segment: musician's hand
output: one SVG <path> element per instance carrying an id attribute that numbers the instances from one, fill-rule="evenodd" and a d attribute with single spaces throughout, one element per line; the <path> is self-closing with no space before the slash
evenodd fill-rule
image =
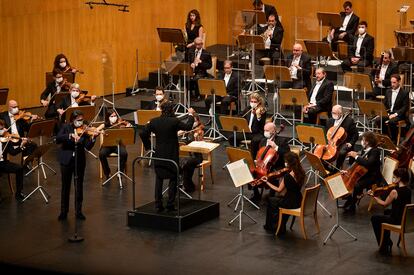
<path id="1" fill-rule="evenodd" d="M 202 60 L 199 58 L 195 58 L 193 64 L 194 62 L 197 66 L 199 63 L 202 63 Z"/>
<path id="2" fill-rule="evenodd" d="M 177 136 L 182 136 L 185 132 L 186 131 L 180 130 L 177 132 Z"/>
<path id="3" fill-rule="evenodd" d="M 346 154 L 349 156 L 355 158 L 358 156 L 358 153 L 354 151 L 351 151 Z"/>
<path id="4" fill-rule="evenodd" d="M 264 176 L 260 178 L 260 180 L 266 183 L 268 183 L 268 179 L 267 176 Z"/>
<path id="5" fill-rule="evenodd" d="M 195 110 L 194 109 L 190 107 L 188 110 L 188 114 L 190 115 L 194 115 L 195 114 Z"/>
<path id="6" fill-rule="evenodd" d="M 360 59 L 359 57 L 352 57 L 351 59 L 351 63 L 354 64 L 358 64 L 358 63 Z"/>
<path id="7" fill-rule="evenodd" d="M 399 115 L 395 114 L 391 114 L 390 116 L 389 114 L 389 119 L 392 119 L 397 117 Z"/>
<path id="8" fill-rule="evenodd" d="M 375 78 L 375 83 L 377 84 L 379 84 L 383 81 L 379 78 Z"/>
<path id="9" fill-rule="evenodd" d="M 268 145 L 277 150 L 277 146 L 278 147 L 274 141 L 270 140 L 269 139 L 267 145 Z"/>
<path id="10" fill-rule="evenodd" d="M 367 191 L 367 193 L 368 195 L 373 197 L 374 195 L 373 191 L 371 189 Z"/>
<path id="11" fill-rule="evenodd" d="M 195 69 L 196 65 L 195 63 L 191 63 L 191 65 L 190 65 L 192 69 Z"/>
<path id="12" fill-rule="evenodd" d="M 353 147 L 352 146 L 352 144 L 350 143 L 346 143 L 346 147 L 349 148 Z"/>
<path id="13" fill-rule="evenodd" d="M 38 115 L 34 114 L 31 116 L 32 120 L 35 120 L 39 118 Z"/>
<path id="14" fill-rule="evenodd" d="M 343 32 L 339 34 L 338 37 L 339 39 L 343 39 L 347 33 L 345 32 Z M 333 31 L 334 31 L 334 30 L 333 29 Z"/>
<path id="15" fill-rule="evenodd" d="M 91 98 L 91 100 L 92 102 L 96 100 L 97 96 L 96 95 L 92 95 Z"/>
<path id="16" fill-rule="evenodd" d="M 63 115 L 64 111 L 63 109 L 57 109 L 57 112 L 61 115 Z"/>
<path id="17" fill-rule="evenodd" d="M 303 69 L 298 65 L 295 65 L 295 67 L 299 70 Z"/>
<path id="18" fill-rule="evenodd" d="M 340 170 L 340 172 L 342 175 L 347 174 L 348 174 L 348 171 L 346 170 Z"/>
<path id="19" fill-rule="evenodd" d="M 77 135 L 73 134 L 71 134 L 71 139 L 75 141 L 73 142 L 78 142 L 80 139 L 81 138 Z"/>
<path id="20" fill-rule="evenodd" d="M 27 138 L 23 138 L 21 139 L 22 141 L 20 146 L 23 147 L 28 143 L 28 139 Z"/>
<path id="21" fill-rule="evenodd" d="M 45 100 L 41 100 L 41 104 L 45 107 L 47 107 L 49 105 L 49 101 Z"/>
<path id="22" fill-rule="evenodd" d="M 71 71 L 73 73 L 75 73 L 79 71 L 78 69 L 74 68 L 72 68 Z"/>

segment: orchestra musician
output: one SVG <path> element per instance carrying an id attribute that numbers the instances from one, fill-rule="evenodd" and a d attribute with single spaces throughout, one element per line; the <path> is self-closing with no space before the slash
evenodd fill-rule
<path id="1" fill-rule="evenodd" d="M 187 38 L 187 43 L 186 47 L 189 48 L 195 47 L 195 41 L 194 41 L 197 37 L 201 38 L 204 43 L 204 28 L 202 24 L 201 23 L 201 19 L 199 11 L 195 9 L 193 9 L 188 13 L 186 22 L 185 26 L 185 30 Z"/>
<path id="2" fill-rule="evenodd" d="M 287 139 L 278 135 L 277 126 L 272 122 L 267 122 L 264 127 L 264 132 L 263 136 L 258 135 L 252 140 L 252 144 L 251 148 L 260 148 L 264 147 L 269 146 L 277 151 L 278 159 L 270 166 L 269 172 L 279 170 L 285 167 L 284 158 L 283 156 L 288 152 L 290 152 L 290 148 Z M 254 202 L 260 202 L 261 198 L 261 194 L 259 190 L 258 186 L 253 186 L 253 194 L 250 199 Z M 257 152 L 252 151 L 252 155 L 254 156 L 256 160 L 260 157 Z M 269 195 L 274 196 L 275 192 L 273 189 L 270 189 Z M 260 144 L 253 144 L 257 142 Z"/>
<path id="3" fill-rule="evenodd" d="M 60 129 L 56 137 L 56 143 L 61 145 L 61 149 L 58 158 L 60 163 L 62 180 L 61 199 L 61 210 L 57 220 L 61 221 L 66 220 L 69 209 L 69 204 L 70 190 L 72 182 L 72 175 L 78 179 L 74 182 L 76 190 L 76 195 L 75 208 L 76 218 L 80 220 L 85 220 L 86 218 L 82 212 L 83 194 L 83 185 L 86 162 L 85 149 L 90 150 L 94 146 L 96 138 L 99 132 L 88 133 L 86 123 L 85 125 L 83 114 L 80 110 L 75 110 L 70 117 L 70 122 L 63 125 Z"/>
<path id="4" fill-rule="evenodd" d="M 22 165 L 12 162 L 8 160 L 7 155 L 9 154 L 14 156 L 22 152 L 27 143 L 27 139 L 22 139 L 22 140 L 19 146 L 14 146 L 13 142 L 7 138 L 6 131 L 6 125 L 4 120 L 0 119 L 0 173 L 15 174 L 16 181 L 16 185 L 15 198 L 18 202 L 22 202 L 26 196 L 22 193 L 23 187 L 24 171 Z"/>
<path id="5" fill-rule="evenodd" d="M 282 26 L 277 24 L 278 20 L 276 20 L 276 15 L 272 14 L 267 17 L 267 23 L 264 27 L 258 26 L 258 35 L 261 35 L 264 39 L 264 44 L 265 50 L 256 50 L 257 59 L 255 60 L 260 60 L 261 58 L 266 57 L 270 58 L 272 64 L 276 64 L 278 60 L 282 57 L 281 46 L 284 31 Z"/>
<path id="6" fill-rule="evenodd" d="M 377 184 L 378 186 L 382 186 L 385 180 L 384 180 L 380 170 L 381 164 L 381 153 L 379 148 L 377 148 L 378 140 L 373 132 L 364 132 L 362 135 L 362 139 L 361 144 L 363 149 L 360 155 L 354 151 L 350 151 L 347 155 L 355 159 L 356 164 L 362 166 L 368 170 L 355 184 L 354 189 L 352 195 L 348 196 L 347 200 L 343 207 L 346 213 L 355 214 L 356 202 L 362 197 L 364 189 L 370 189 L 373 184 Z M 348 173 L 347 171 L 343 171 L 343 173 Z"/>
<path id="7" fill-rule="evenodd" d="M 285 66 L 289 68 L 290 73 L 292 82 L 282 82 L 282 87 L 286 88 L 301 89 L 306 87 L 309 92 L 311 85 L 311 57 L 303 52 L 302 44 L 296 43 L 293 45 L 292 54 L 287 55 L 285 62 Z"/>
<path id="8" fill-rule="evenodd" d="M 241 141 L 246 137 L 246 139 L 252 139 L 256 137 L 260 140 L 263 135 L 265 122 L 266 122 L 266 110 L 264 100 L 262 96 L 258 93 L 254 92 L 249 97 L 249 102 L 250 102 L 249 106 L 242 111 L 241 116 L 245 118 L 248 122 L 249 127 L 252 133 L 244 133 L 238 132 L 236 136 L 236 142 L 235 144 L 233 132 L 227 136 L 230 146 L 235 146 L 233 145 L 239 146 Z M 257 152 L 258 150 L 257 146 L 259 145 L 259 142 L 255 142 L 256 149 L 254 148 L 252 143 L 252 152 Z M 252 156 L 255 157 L 255 155 Z"/>
<path id="9" fill-rule="evenodd" d="M 374 37 L 373 37 L 367 33 L 367 21 L 361 21 L 358 26 L 358 35 L 353 38 L 353 44 L 349 47 L 348 52 L 349 57 L 342 62 L 341 66 L 344 71 L 352 71 L 351 66 L 357 66 L 357 71 L 364 71 L 364 67 L 368 67 L 372 65 L 373 61 L 374 45 L 375 47 L 374 41 Z"/>
<path id="10" fill-rule="evenodd" d="M 194 90 L 194 96 L 196 101 L 200 100 L 200 95 L 198 85 L 198 79 L 207 78 L 212 78 L 212 76 L 208 74 L 207 70 L 212 67 L 212 61 L 211 54 L 203 48 L 203 42 L 202 38 L 198 37 L 194 40 L 195 47 L 189 50 L 188 58 L 189 62 L 194 74 L 190 82 L 191 90 Z"/>
<path id="11" fill-rule="evenodd" d="M 391 213 L 388 215 L 372 215 L 371 220 L 372 225 L 378 245 L 380 245 L 381 233 L 381 229 L 382 223 L 387 223 L 391 224 L 400 225 L 402 218 L 405 206 L 411 203 L 411 191 L 409 187 L 408 188 L 410 178 L 408 170 L 405 168 L 399 168 L 393 171 L 394 176 L 393 181 L 394 184 L 398 184 L 396 188 L 392 190 L 384 200 L 378 196 L 374 196 L 372 189 L 368 193 L 369 195 L 374 197 L 377 203 L 381 205 L 385 208 L 392 204 Z M 380 253 L 386 255 L 391 255 L 392 246 L 393 244 L 390 237 L 390 231 L 386 230 L 385 229 L 384 233 L 382 246 L 378 249 Z"/>
<path id="12" fill-rule="evenodd" d="M 309 104 L 303 107 L 303 112 L 309 116 L 305 122 L 315 124 L 317 118 L 317 114 L 321 112 L 327 112 L 330 117 L 330 113 L 332 104 L 332 98 L 334 87 L 333 83 L 326 78 L 326 73 L 323 68 L 319 67 L 315 72 L 316 82 L 311 89 L 308 95 L 309 99 Z"/>
<path id="13" fill-rule="evenodd" d="M 90 96 L 90 99 L 86 97 L 82 97 L 86 94 L 82 91 L 81 92 L 80 85 L 76 83 L 72 83 L 74 84 L 71 84 L 69 92 L 70 92 L 70 96 L 63 98 L 63 99 L 59 105 L 57 111 L 59 114 L 63 119 L 63 115 L 67 109 L 67 108 L 71 107 L 75 107 L 87 105 L 95 105 L 96 95 L 94 95 Z"/>
<path id="14" fill-rule="evenodd" d="M 291 209 L 300 208 L 302 197 L 301 189 L 304 183 L 305 177 L 305 172 L 301 165 L 298 155 L 292 152 L 289 152 L 284 155 L 285 166 L 290 170 L 289 173 L 284 174 L 283 178 L 277 184 L 264 176 L 263 180 L 271 189 L 278 193 L 275 197 L 269 197 L 266 214 L 266 222 L 264 226 L 265 230 L 274 234 L 276 230 L 276 225 L 278 224 L 279 212 L 279 207 Z M 289 216 L 284 215 L 278 235 L 283 235 L 286 231 L 286 223 Z"/>
<path id="15" fill-rule="evenodd" d="M 40 96 L 40 100 L 42 105 L 47 108 L 45 115 L 45 119 L 50 119 L 57 118 L 58 114 L 56 105 L 54 97 L 56 93 L 64 92 L 68 92 L 71 84 L 64 79 L 62 73 L 54 69 L 53 73 L 53 77 L 54 81 L 50 82 Z"/>
<path id="16" fill-rule="evenodd" d="M 237 72 L 233 72 L 233 68 L 232 61 L 228 60 L 224 60 L 224 74 L 220 75 L 218 78 L 224 80 L 226 88 L 227 95 L 225 97 L 217 96 L 216 94 L 216 102 L 221 102 L 220 109 L 220 114 L 227 114 L 229 106 L 230 106 L 231 102 L 237 102 L 238 98 L 239 90 L 239 75 Z M 213 95 L 206 96 L 205 103 L 206 107 L 209 112 L 210 116 L 213 116 L 213 108 L 210 106 L 213 102 Z"/>
<path id="17" fill-rule="evenodd" d="M 81 73 L 81 74 L 84 73 L 80 70 L 71 66 L 67 58 L 63 53 L 59 54 L 55 57 L 54 62 L 53 70 L 51 71 L 55 71 L 55 70 L 63 74 L 64 73 L 74 73 L 72 74 Z"/>
<path id="18" fill-rule="evenodd" d="M 112 109 L 107 111 L 105 115 L 105 129 L 114 129 L 119 128 L 132 127 L 131 123 L 119 117 L 116 111 Z M 110 169 L 107 158 L 110 154 L 114 153 L 118 153 L 118 146 L 104 146 L 106 147 L 101 147 L 99 153 L 99 157 L 106 180 L 110 178 Z M 128 156 L 128 153 L 125 146 L 122 144 L 120 144 L 119 152 L 120 164 L 120 170 L 125 172 L 125 169 Z"/>
<path id="19" fill-rule="evenodd" d="M 167 102 L 161 105 L 161 116 L 153 119 L 144 127 L 141 137 L 144 146 L 147 150 L 151 147 L 150 136 L 153 132 L 156 136 L 156 144 L 154 157 L 172 160 L 179 164 L 179 146 L 177 132 L 180 130 L 188 131 L 192 129 L 194 121 L 193 115 L 195 111 L 191 108 L 188 109 L 188 119 L 186 123 L 175 117 L 174 110 L 174 104 L 171 102 Z M 169 179 L 167 210 L 171 211 L 175 210 L 174 202 L 175 202 L 177 179 L 176 167 L 170 163 L 155 160 L 154 165 L 156 175 L 155 190 L 155 205 L 158 212 L 162 212 L 164 209 L 162 198 L 162 188 L 164 179 Z"/>
<path id="20" fill-rule="evenodd" d="M 374 85 L 374 95 L 376 96 L 381 95 L 385 95 L 386 90 L 391 87 L 391 76 L 398 73 L 398 65 L 392 61 L 392 57 L 391 52 L 388 50 L 382 54 L 382 58 L 380 63 L 372 70 L 371 75 Z"/>
<path id="21" fill-rule="evenodd" d="M 345 1 L 343 5 L 344 12 L 339 12 L 342 20 L 342 24 L 340 28 L 336 28 L 331 30 L 327 37 L 327 41 L 332 44 L 331 45 L 333 51 L 337 51 L 337 41 L 342 40 L 348 43 L 349 46 L 353 43 L 352 37 L 356 32 L 358 27 L 359 21 L 359 17 L 353 12 L 352 5 L 351 1 Z"/>
<path id="22" fill-rule="evenodd" d="M 160 111 L 161 109 L 160 105 L 168 101 L 168 98 L 166 98 L 164 88 L 160 86 L 156 86 L 158 87 L 155 87 L 154 95 L 155 99 L 152 101 L 150 103 L 147 107 L 146 109 L 151 110 L 155 110 Z"/>

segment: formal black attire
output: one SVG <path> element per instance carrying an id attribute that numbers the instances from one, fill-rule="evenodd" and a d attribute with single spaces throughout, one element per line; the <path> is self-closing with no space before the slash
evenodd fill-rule
<path id="1" fill-rule="evenodd" d="M 188 60 L 190 64 L 194 62 L 194 60 L 197 55 L 198 51 L 201 51 L 200 59 L 201 61 L 193 70 L 194 75 L 191 79 L 190 84 L 190 89 L 195 91 L 194 92 L 195 97 L 199 97 L 200 95 L 198 85 L 198 79 L 207 78 L 212 78 L 212 76 L 207 73 L 207 70 L 211 68 L 212 66 L 212 61 L 211 54 L 207 51 L 203 49 L 198 50 L 194 48 L 193 48 L 189 50 L 188 56 Z"/>
<path id="2" fill-rule="evenodd" d="M 390 88 L 391 88 L 391 77 L 393 74 L 397 74 L 399 73 L 398 66 L 396 63 L 390 62 L 387 67 L 385 73 L 384 78 L 381 82 L 382 87 L 375 83 L 374 88 L 374 95 L 376 96 L 381 95 L 385 95 L 386 90 Z M 376 73 L 381 70 L 381 65 L 379 64 L 377 65 L 376 65 L 374 70 L 372 70 L 371 75 L 372 79 L 375 80 Z"/>
<path id="3" fill-rule="evenodd" d="M 330 117 L 331 115 L 332 103 L 332 99 L 334 88 L 334 86 L 332 82 L 326 79 L 326 76 L 322 81 L 322 82 L 317 92 L 316 99 L 316 106 L 308 109 L 308 118 L 306 121 L 309 123 L 316 123 L 316 118 L 318 113 L 323 112 L 328 112 L 328 116 Z M 316 82 L 311 89 L 309 94 L 308 95 L 309 100 L 311 99 L 315 88 L 318 84 Z"/>
<path id="4" fill-rule="evenodd" d="M 86 162 L 85 149 L 90 150 L 94 146 L 95 140 L 90 138 L 86 135 L 82 135 L 75 147 L 75 142 L 71 139 L 70 135 L 74 133 L 75 129 L 73 124 L 64 124 L 59 131 L 56 137 L 56 143 L 61 145 L 61 149 L 58 158 L 61 168 L 62 183 L 61 200 L 61 214 L 66 215 L 69 210 L 69 204 L 70 190 L 72 182 L 72 175 L 74 175 L 76 169 L 77 176 L 76 189 L 76 197 L 75 210 L 77 215 L 82 213 L 83 191 L 83 184 Z M 76 157 L 76 168 L 75 166 L 75 156 Z"/>
<path id="5" fill-rule="evenodd" d="M 331 42 L 333 52 L 337 50 L 337 42 L 339 39 L 338 35 L 346 31 L 346 35 L 341 39 L 344 41 L 348 43 L 348 45 L 352 45 L 353 40 L 353 36 L 357 31 L 359 23 L 360 18 L 354 13 L 352 13 L 350 20 L 349 20 L 347 25 L 345 31 L 340 30 L 340 27 L 336 28 L 335 29 L 334 36 Z M 342 24 L 344 21 L 346 16 L 346 12 L 340 12 L 341 20 Z"/>
<path id="6" fill-rule="evenodd" d="M 300 208 L 302 199 L 301 187 L 292 176 L 289 173 L 284 176 L 284 183 L 286 190 L 285 195 L 278 194 L 274 197 L 269 197 L 268 202 L 266 217 L 265 229 L 274 232 L 276 231 L 276 226 L 278 222 L 279 214 L 279 207 L 291 209 Z M 284 215 L 282 219 L 281 232 L 282 234 L 285 230 L 286 224 L 289 216 Z"/>
<path id="7" fill-rule="evenodd" d="M 386 92 L 384 102 L 385 107 L 388 111 L 388 115 L 397 114 L 397 117 L 390 119 L 387 117 L 383 117 L 382 121 L 383 125 L 383 131 L 389 127 L 389 133 L 392 140 L 396 142 L 397 136 L 397 126 L 399 121 L 406 119 L 406 115 L 408 110 L 410 101 L 409 96 L 409 92 L 400 87 L 393 106 L 392 105 L 392 96 L 394 92 L 390 88 Z M 380 118 L 377 118 L 377 122 L 380 122 Z"/>
<path id="8" fill-rule="evenodd" d="M 220 109 L 220 113 L 223 114 L 227 114 L 228 112 L 229 105 L 233 102 L 237 102 L 238 98 L 239 88 L 239 77 L 238 73 L 234 72 L 232 72 L 226 86 L 226 90 L 227 94 L 225 97 L 217 96 L 216 97 L 216 102 L 221 102 Z M 207 110 L 209 110 L 213 101 L 213 97 L 214 96 L 210 95 L 205 99 L 205 103 Z M 224 80 L 225 74 L 223 74 L 219 76 L 219 80 Z"/>
<path id="9" fill-rule="evenodd" d="M 54 96 L 59 90 L 59 94 L 61 92 L 68 92 L 63 90 L 62 90 L 60 86 L 56 81 L 51 81 L 47 86 L 40 96 L 41 101 L 42 100 L 48 100 L 50 96 L 50 98 L 49 105 L 48 103 L 47 109 L 44 115 L 46 119 L 50 119 L 57 118 L 58 116 L 57 108 Z"/>
<path id="10" fill-rule="evenodd" d="M 16 178 L 16 191 L 15 195 L 17 199 L 18 199 L 22 192 L 23 186 L 23 181 L 24 173 L 23 166 L 13 162 L 11 162 L 7 159 L 7 155 L 9 154 L 14 156 L 22 152 L 22 150 L 20 146 L 16 146 L 16 149 L 12 142 L 1 142 L 0 151 L 0 173 L 15 174 Z M 1 155 L 2 151 L 3 153 L 1 157 Z"/>
<path id="11" fill-rule="evenodd" d="M 145 149 L 149 149 L 151 145 L 150 138 L 151 133 L 156 134 L 156 144 L 154 157 L 169 159 L 175 161 L 179 166 L 179 147 L 177 133 L 180 130 L 188 131 L 191 130 L 194 122 L 193 116 L 189 116 L 186 123 L 173 116 L 161 116 L 151 120 L 144 128 L 141 136 Z M 175 199 L 177 179 L 176 167 L 173 164 L 155 160 L 154 164 L 156 176 L 155 193 L 155 204 L 158 209 L 163 209 L 162 200 L 162 188 L 164 179 L 169 179 L 168 199 L 167 208 L 173 208 Z"/>
<path id="12" fill-rule="evenodd" d="M 396 199 L 392 203 L 391 215 L 372 215 L 371 220 L 372 225 L 378 244 L 380 244 L 381 234 L 381 223 L 388 223 L 398 225 L 400 226 L 405 206 L 411 203 L 411 190 L 406 186 L 402 187 L 397 187 L 396 190 L 398 195 Z M 380 246 L 380 251 L 384 251 L 387 246 L 391 246 L 392 243 L 390 237 L 390 231 L 386 230 L 384 231 L 383 244 L 381 248 Z"/>
<path id="13" fill-rule="evenodd" d="M 368 67 L 372 65 L 373 61 L 374 45 L 374 37 L 365 32 L 361 45 L 359 53 L 359 61 L 356 65 L 359 71 L 363 70 L 364 67 Z M 356 54 L 358 38 L 360 36 L 355 36 L 353 40 L 353 44 L 349 47 L 348 52 L 349 58 L 345 59 L 341 65 L 344 71 L 352 71 L 351 66 L 354 66 L 351 61 L 351 57 L 357 57 L 357 52 Z"/>
<path id="14" fill-rule="evenodd" d="M 193 43 L 196 38 L 199 37 L 199 31 L 201 27 L 204 27 L 201 25 L 195 25 L 193 29 L 191 29 L 191 24 L 190 26 L 186 26 L 187 40 L 187 44 L 189 44 Z"/>
<path id="15" fill-rule="evenodd" d="M 292 78 L 292 82 L 282 82 L 282 87 L 286 88 L 301 89 L 306 87 L 308 91 L 310 90 L 311 86 L 311 60 L 310 56 L 304 53 L 302 53 L 299 60 L 299 64 L 298 65 L 302 68 L 297 70 L 296 79 Z M 291 66 L 294 59 L 294 54 L 290 54 L 286 57 L 285 66 L 289 68 Z"/>
<path id="16" fill-rule="evenodd" d="M 259 50 L 256 51 L 256 57 L 257 63 L 261 58 L 266 57 L 270 58 L 272 62 L 272 64 L 277 64 L 277 62 L 282 56 L 281 46 L 283 38 L 284 30 L 281 24 L 279 26 L 277 23 L 273 29 L 273 32 L 270 38 L 271 43 L 269 49 Z M 268 28 L 268 25 L 261 27 L 259 24 L 258 29 L 258 35 L 265 33 Z"/>
<path id="17" fill-rule="evenodd" d="M 342 128 L 344 128 L 346 134 L 346 138 L 344 142 L 337 148 L 338 152 L 338 156 L 336 160 L 336 167 L 340 170 L 345 160 L 347 153 L 354 150 L 355 143 L 356 143 L 359 137 L 358 131 L 356 127 L 356 124 L 352 117 L 348 116 L 343 121 L 341 125 Z M 335 125 L 335 119 L 331 118 L 327 120 L 326 126 L 326 130 L 328 130 Z M 351 143 L 351 147 L 347 147 L 347 143 Z"/>

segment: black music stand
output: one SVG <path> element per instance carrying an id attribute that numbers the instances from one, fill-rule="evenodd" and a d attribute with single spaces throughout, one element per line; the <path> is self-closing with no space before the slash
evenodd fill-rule
<path id="1" fill-rule="evenodd" d="M 363 113 L 364 117 L 364 122 L 363 126 L 365 131 L 366 128 L 373 131 L 375 128 L 375 123 L 377 118 L 379 117 L 380 119 L 380 131 L 382 134 L 382 125 L 383 119 L 387 114 L 387 110 L 385 109 L 385 105 L 381 102 L 370 100 L 359 100 L 357 103 L 359 107 L 359 110 Z M 369 121 L 372 122 L 372 128 L 370 129 L 366 124 L 366 117 L 370 117 Z"/>
<path id="2" fill-rule="evenodd" d="M 135 143 L 135 131 L 131 126 L 126 128 L 114 129 L 110 129 L 106 130 L 104 135 L 103 142 L 100 147 L 104 147 L 117 146 L 117 172 L 112 175 L 109 179 L 102 183 L 102 187 L 113 178 L 116 176 L 118 176 L 120 189 L 124 188 L 123 187 L 122 182 L 122 176 L 123 176 L 132 182 L 132 179 L 126 175 L 127 174 L 120 170 L 120 146 L 122 145 L 126 146 Z"/>
<path id="3" fill-rule="evenodd" d="M 48 144 L 41 145 L 34 150 L 34 152 L 27 157 L 24 164 L 25 165 L 34 161 L 37 160 L 38 163 L 36 167 L 40 167 L 38 166 L 41 165 L 42 161 L 42 156 L 50 149 L 53 144 L 51 143 L 46 143 Z M 47 204 L 50 201 L 48 199 L 51 197 L 44 187 L 40 184 L 40 172 L 38 168 L 37 173 L 37 187 L 26 196 L 23 200 L 23 202 L 30 198 L 36 191 L 39 191 Z"/>
<path id="4" fill-rule="evenodd" d="M 213 109 L 213 113 L 211 117 L 212 125 L 204 135 L 205 139 L 207 137 L 214 141 L 221 138 L 227 139 L 218 129 L 216 119 L 216 95 L 223 97 L 227 96 L 227 93 L 224 80 L 202 79 L 198 79 L 198 83 L 200 94 L 205 96 L 212 95 L 213 97 L 213 104 L 212 102 Z"/>
<path id="5" fill-rule="evenodd" d="M 378 141 L 378 148 L 381 149 L 381 159 L 384 160 L 385 155 L 385 151 L 391 152 L 392 151 L 397 150 L 397 146 L 396 146 L 388 135 L 378 134 L 380 133 L 374 133 Z"/>
<path id="6" fill-rule="evenodd" d="M 340 27 L 342 23 L 341 20 L 340 14 L 336 13 L 318 12 L 317 13 L 317 17 L 319 22 L 320 30 L 320 40 L 324 39 L 323 38 L 322 31 L 322 26 L 327 26 L 331 28 L 335 28 Z"/>
<path id="7" fill-rule="evenodd" d="M 27 135 L 28 138 L 33 139 L 37 137 L 39 137 L 39 143 L 41 147 L 43 144 L 43 137 L 50 137 L 52 136 L 56 121 L 53 119 L 50 120 L 46 120 L 32 123 L 30 127 L 29 131 Z M 38 164 L 25 174 L 25 176 L 27 176 L 31 173 L 37 169 L 42 169 L 44 179 L 47 179 L 46 173 L 44 167 L 48 168 L 51 171 L 56 175 L 56 171 L 43 161 L 42 155 L 41 154 L 38 160 Z M 28 162 L 28 161 L 29 156 L 25 161 Z"/>
<path id="8" fill-rule="evenodd" d="M 5 105 L 7 104 L 7 100 L 8 96 L 9 88 L 0 88 L 0 105 Z"/>
<path id="9" fill-rule="evenodd" d="M 318 62 L 318 68 L 321 64 L 320 63 L 320 58 L 321 56 L 328 57 L 332 56 L 332 51 L 329 43 L 327 42 L 326 42 L 306 40 L 304 41 L 308 54 L 316 58 Z"/>
<path id="10" fill-rule="evenodd" d="M 183 76 L 183 81 L 184 83 L 183 88 L 184 88 L 183 92 L 184 96 L 183 99 L 183 103 L 181 103 L 181 91 L 178 91 L 179 93 L 179 103 L 177 103 L 175 107 L 176 109 L 175 113 L 180 113 L 178 112 L 181 106 L 183 108 L 183 112 L 180 114 L 185 114 L 190 106 L 191 106 L 190 101 L 190 96 L 188 92 L 187 85 L 187 79 L 188 77 L 193 75 L 193 70 L 190 65 L 191 64 L 170 61 L 166 61 L 165 64 L 166 69 L 171 76 L 176 75 L 178 76 L 180 83 L 181 81 L 181 76 Z M 177 89 L 178 90 L 178 87 L 176 87 Z M 172 92 L 172 90 L 169 91 Z"/>

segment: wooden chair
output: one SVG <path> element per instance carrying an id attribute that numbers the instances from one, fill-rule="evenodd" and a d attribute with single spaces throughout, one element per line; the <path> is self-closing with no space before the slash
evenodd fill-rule
<path id="1" fill-rule="evenodd" d="M 337 40 L 338 50 L 338 58 L 342 60 L 348 58 L 348 46 L 347 42 L 340 40 L 338 42 Z"/>
<path id="2" fill-rule="evenodd" d="M 388 185 L 392 184 L 393 174 L 394 170 L 398 168 L 399 162 L 398 160 L 392 158 L 387 156 L 384 159 L 383 167 L 381 172 L 383 177 Z M 372 196 L 368 207 L 368 211 L 372 211 L 371 210 L 373 206 L 376 202 L 374 198 Z"/>
<path id="3" fill-rule="evenodd" d="M 397 245 L 398 247 L 400 242 L 402 243 L 403 252 L 404 256 L 407 256 L 407 253 L 405 245 L 405 234 L 408 233 L 414 232 L 414 204 L 409 204 L 407 205 L 406 205 L 404 210 L 402 220 L 400 225 L 396 225 L 387 223 L 382 223 L 381 228 L 380 248 L 382 246 L 384 234 L 384 231 L 387 230 L 394 232 L 399 233 L 400 240 L 399 241 Z"/>
<path id="4" fill-rule="evenodd" d="M 287 215 L 291 215 L 295 217 L 300 217 L 302 233 L 305 240 L 307 239 L 307 235 L 305 230 L 304 221 L 304 216 L 313 216 L 314 220 L 318 233 L 320 232 L 320 228 L 318 223 L 317 214 L 317 201 L 318 195 L 320 188 L 320 184 L 313 187 L 305 189 L 302 201 L 300 208 L 294 209 L 279 208 L 279 216 L 276 234 L 277 235 L 281 227 L 282 219 L 283 214 Z"/>

